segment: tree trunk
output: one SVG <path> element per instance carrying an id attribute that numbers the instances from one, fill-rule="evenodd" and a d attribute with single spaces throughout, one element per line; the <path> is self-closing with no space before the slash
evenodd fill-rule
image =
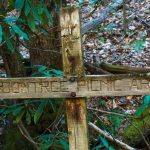
<path id="1" fill-rule="evenodd" d="M 20 53 L 19 52 L 18 48 L 15 49 L 13 53 L 12 54 L 6 45 L 5 45 L 1 47 L 0 46 L 0 50 L 4 63 L 4 65 L 6 72 L 7 75 L 13 77 L 21 77 L 26 76 L 26 73 L 24 65 L 22 61 L 22 57 Z"/>
<path id="2" fill-rule="evenodd" d="M 55 19 L 52 27 L 46 27 L 47 31 L 48 31 L 48 35 L 37 35 L 33 38 L 31 39 L 30 46 L 30 52 L 31 64 L 34 65 L 43 65 L 47 67 L 49 70 L 49 68 L 53 68 L 62 70 L 62 58 L 60 50 L 61 48 L 61 43 L 59 21 L 59 14 L 54 11 L 56 11 L 55 8 L 56 7 L 54 2 L 50 2 L 50 6 L 49 10 Z M 58 5 L 61 7 L 62 3 L 65 3 L 65 1 L 61 2 L 61 0 Z"/>

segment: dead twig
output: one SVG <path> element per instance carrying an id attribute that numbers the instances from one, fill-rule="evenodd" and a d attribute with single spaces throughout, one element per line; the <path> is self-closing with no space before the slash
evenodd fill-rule
<path id="1" fill-rule="evenodd" d="M 31 137 L 29 133 L 23 124 L 21 120 L 20 124 L 19 122 L 18 125 L 17 125 L 21 134 L 31 143 L 35 146 L 36 149 L 38 149 L 39 143 L 35 142 L 32 137 Z"/>
<path id="2" fill-rule="evenodd" d="M 127 117 L 134 118 L 136 117 L 129 116 L 122 114 L 114 112 L 105 111 L 100 109 L 96 109 L 88 107 L 87 109 L 100 112 L 101 113 L 109 114 L 114 115 L 115 115 L 127 118 Z"/>
<path id="3" fill-rule="evenodd" d="M 94 124 L 90 122 L 89 121 L 88 125 L 102 136 L 106 138 L 108 140 L 114 143 L 114 144 L 118 144 L 122 149 L 129 150 L 136 150 L 136 149 L 122 142 L 117 139 L 115 139 L 108 133 L 104 131 L 99 128 Z"/>

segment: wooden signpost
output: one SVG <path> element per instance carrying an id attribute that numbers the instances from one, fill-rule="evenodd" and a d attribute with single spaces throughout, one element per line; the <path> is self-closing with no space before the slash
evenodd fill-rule
<path id="1" fill-rule="evenodd" d="M 84 69 L 83 65 L 81 41 L 80 28 L 79 10 L 76 7 L 66 8 L 61 9 L 60 14 L 60 20 L 62 43 L 63 62 L 65 77 L 57 77 L 45 78 L 41 77 L 37 78 L 0 78 L 0 99 L 37 98 L 66 98 L 66 105 L 67 117 L 69 140 L 70 150 L 88 150 L 88 132 L 86 120 L 86 106 L 85 97 L 98 96 L 114 96 L 137 95 L 143 95 L 150 94 L 150 77 L 144 74 L 140 75 L 108 75 L 98 76 L 100 75 L 92 76 L 84 76 Z"/>

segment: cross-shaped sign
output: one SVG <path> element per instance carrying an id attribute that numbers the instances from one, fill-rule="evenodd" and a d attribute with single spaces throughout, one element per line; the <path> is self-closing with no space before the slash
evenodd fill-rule
<path id="1" fill-rule="evenodd" d="M 85 76 L 84 73 L 83 60 L 81 43 L 80 26 L 79 12 L 78 8 L 72 7 L 61 9 L 60 14 L 60 24 L 61 28 L 62 46 L 63 62 L 65 77 L 56 77 L 46 78 L 42 77 L 30 78 L 0 78 L 0 99 L 37 98 L 66 98 L 66 104 L 67 118 L 68 130 L 69 138 L 70 150 L 88 150 L 88 133 L 86 119 L 86 108 L 85 97 L 98 96 L 114 96 L 137 95 L 143 95 L 150 94 L 150 77 L 144 74 L 140 75 L 130 75 L 132 74 L 124 75 L 99 75 Z"/>

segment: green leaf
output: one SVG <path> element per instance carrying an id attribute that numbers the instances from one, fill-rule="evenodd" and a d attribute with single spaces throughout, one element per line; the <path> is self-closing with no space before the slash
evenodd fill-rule
<path id="1" fill-rule="evenodd" d="M 13 53 L 14 52 L 14 48 L 8 37 L 4 32 L 3 35 L 5 41 L 7 45 L 9 50 Z"/>
<path id="2" fill-rule="evenodd" d="M 32 9 L 32 13 L 34 17 L 36 22 L 39 23 L 40 23 L 42 19 L 40 15 L 38 13 L 38 9 L 37 8 L 33 6 Z"/>
<path id="3" fill-rule="evenodd" d="M 9 115 L 8 114 L 13 112 L 13 108 L 11 107 L 8 108 L 3 111 L 4 116 L 5 115 Z"/>
<path id="4" fill-rule="evenodd" d="M 31 124 L 31 116 L 28 110 L 26 113 L 26 121 L 28 125 Z"/>
<path id="5" fill-rule="evenodd" d="M 40 30 L 43 34 L 47 36 L 49 33 L 46 28 L 45 28 L 38 26 L 37 25 L 38 30 Z"/>
<path id="6" fill-rule="evenodd" d="M 135 115 L 138 117 L 140 117 L 145 109 L 147 108 L 150 103 L 150 95 L 146 95 L 144 98 L 144 101 L 143 105 L 140 106 L 139 109 L 136 110 Z"/>
<path id="7" fill-rule="evenodd" d="M 101 145 L 97 145 L 96 147 L 92 148 L 92 150 L 99 150 L 103 148 L 105 146 Z"/>
<path id="8" fill-rule="evenodd" d="M 18 10 L 22 10 L 22 9 L 24 5 L 24 1 L 26 0 L 16 0 L 15 3 L 15 8 Z"/>
<path id="9" fill-rule="evenodd" d="M 104 146 L 107 148 L 109 147 L 108 141 L 104 138 L 100 136 L 100 139 Z"/>
<path id="10" fill-rule="evenodd" d="M 46 15 L 46 16 L 49 20 L 49 25 L 52 25 L 53 24 L 53 20 L 51 15 L 47 8 L 46 7 L 45 5 L 44 9 L 43 9 Z"/>
<path id="11" fill-rule="evenodd" d="M 26 40 L 30 40 L 29 39 L 26 33 L 23 32 L 18 26 L 14 24 L 10 24 L 12 28 L 18 35 L 22 37 Z"/>
<path id="12" fill-rule="evenodd" d="M 63 72 L 59 70 L 53 69 L 52 69 L 48 72 L 51 72 L 49 73 L 55 76 L 64 76 Z"/>
<path id="13" fill-rule="evenodd" d="M 45 5 L 43 9 L 47 17 L 47 18 L 51 19 L 52 17 L 50 13 L 46 7 Z"/>
<path id="14" fill-rule="evenodd" d="M 36 124 L 41 116 L 45 107 L 45 106 L 47 102 L 45 99 L 44 101 L 42 101 L 35 113 L 34 116 L 34 123 Z"/>
<path id="15" fill-rule="evenodd" d="M 25 112 L 25 110 L 22 110 L 17 116 L 15 120 L 15 123 L 19 123 L 21 120 Z"/>
<path id="16" fill-rule="evenodd" d="M 63 138 L 64 139 L 60 139 L 59 143 L 60 141 L 60 143 L 64 148 L 64 150 L 69 150 L 69 145 L 65 139 Z"/>
<path id="17" fill-rule="evenodd" d="M 28 13 L 30 14 L 27 16 L 28 27 L 29 26 L 32 32 L 36 31 L 35 30 L 35 25 L 34 16 L 33 18 L 32 13 Z"/>
<path id="18" fill-rule="evenodd" d="M 107 40 L 103 37 L 100 37 L 99 40 L 103 43 L 107 42 L 105 41 Z"/>
<path id="19" fill-rule="evenodd" d="M 16 22 L 18 19 L 18 17 L 8 16 L 9 17 L 5 17 L 4 21 L 7 23 L 9 23 Z"/>
<path id="20" fill-rule="evenodd" d="M 38 14 L 42 14 L 43 13 L 43 9 L 42 5 L 43 7 L 42 0 L 40 0 L 39 4 L 38 5 Z"/>
<path id="21" fill-rule="evenodd" d="M 2 26 L 0 24 L 0 45 L 2 41 Z"/>
<path id="22" fill-rule="evenodd" d="M 145 42 L 144 40 L 140 40 L 138 41 L 137 41 L 134 48 L 136 49 L 134 50 L 141 50 L 145 47 L 142 45 L 146 43 Z"/>
<path id="23" fill-rule="evenodd" d="M 108 149 L 109 150 L 116 150 L 114 148 L 110 146 Z"/>
<path id="24" fill-rule="evenodd" d="M 150 103 L 150 95 L 146 95 L 145 97 L 144 95 L 144 103 L 145 105 L 149 105 Z"/>
<path id="25" fill-rule="evenodd" d="M 16 106 L 16 107 L 13 111 L 13 115 L 16 116 L 19 114 L 24 107 L 25 106 Z"/>
<path id="26" fill-rule="evenodd" d="M 27 17 L 29 13 L 30 13 L 31 9 L 30 3 L 32 3 L 28 0 L 26 0 L 25 3 L 25 7 L 24 12 Z"/>

